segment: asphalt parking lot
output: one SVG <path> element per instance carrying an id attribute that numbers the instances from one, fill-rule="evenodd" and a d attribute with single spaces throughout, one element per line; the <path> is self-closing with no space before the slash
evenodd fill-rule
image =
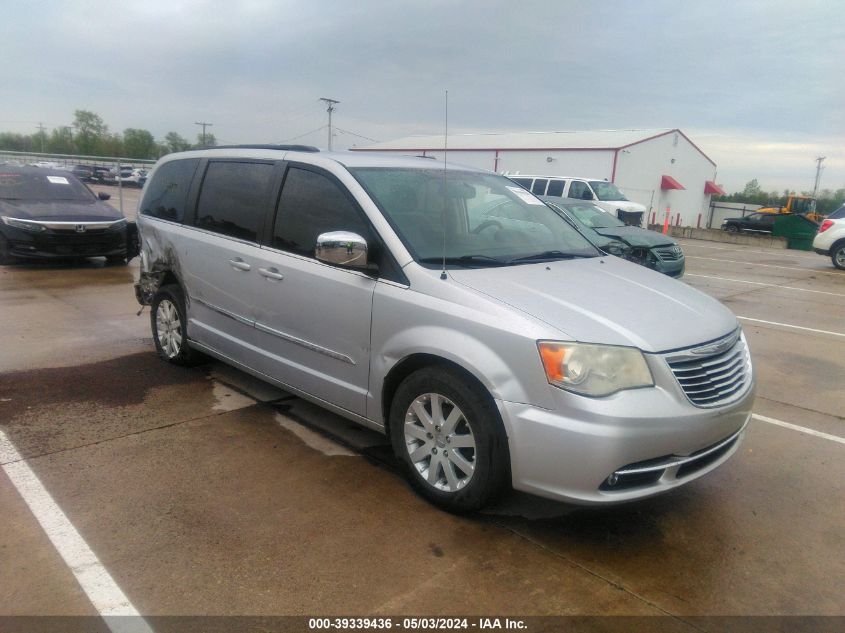
<path id="1" fill-rule="evenodd" d="M 740 319 L 753 353 L 759 386 L 754 416 L 745 442 L 731 461 L 709 475 L 661 497 L 616 508 L 577 508 L 512 494 L 483 514 L 462 518 L 440 512 L 415 495 L 396 471 L 382 438 L 216 363 L 189 369 L 169 366 L 155 357 L 147 310 L 139 317 L 132 287 L 138 265 L 106 266 L 95 259 L 80 265 L 27 265 L 0 267 L 0 505 L 5 527 L 0 533 L 0 615 L 82 615 L 138 613 L 146 615 L 670 615 L 682 627 L 700 615 L 845 615 L 845 548 L 842 537 L 845 513 L 845 274 L 816 254 L 682 239 L 688 258 L 685 282 L 723 301 Z M 139 192 L 125 189 L 124 207 L 131 217 Z M 82 590 L 86 574 L 96 576 L 93 593 Z"/>

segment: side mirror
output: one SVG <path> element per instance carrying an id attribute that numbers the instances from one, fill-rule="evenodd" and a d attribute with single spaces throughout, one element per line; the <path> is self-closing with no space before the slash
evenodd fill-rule
<path id="1" fill-rule="evenodd" d="M 104 201 L 108 201 L 111 197 L 111 195 L 107 193 L 103 192 L 99 192 L 98 195 L 98 199 Z"/>
<path id="2" fill-rule="evenodd" d="M 357 268 L 366 268 L 368 264 L 368 247 L 364 238 L 355 233 L 344 231 L 334 231 L 321 234 L 317 237 L 315 249 L 315 257 L 320 261 L 332 264 Z"/>

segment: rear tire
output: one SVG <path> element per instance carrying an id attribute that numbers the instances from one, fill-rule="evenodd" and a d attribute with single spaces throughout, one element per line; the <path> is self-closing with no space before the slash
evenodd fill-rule
<path id="1" fill-rule="evenodd" d="M 845 243 L 835 245 L 831 252 L 831 259 L 832 263 L 836 268 L 841 270 L 845 270 Z"/>
<path id="2" fill-rule="evenodd" d="M 449 367 L 435 366 L 419 370 L 407 377 L 398 388 L 391 404 L 389 422 L 392 447 L 413 488 L 432 503 L 450 512 L 463 513 L 475 511 L 485 506 L 499 494 L 508 482 L 510 469 L 506 435 L 498 412 L 489 395 L 462 373 Z"/>
<path id="3" fill-rule="evenodd" d="M 153 299 L 151 306 L 151 328 L 156 350 L 162 359 L 177 365 L 192 366 L 203 362 L 204 358 L 202 354 L 190 348 L 188 344 L 187 330 L 186 326 L 187 322 L 184 295 L 179 285 L 166 285 L 159 288 Z"/>

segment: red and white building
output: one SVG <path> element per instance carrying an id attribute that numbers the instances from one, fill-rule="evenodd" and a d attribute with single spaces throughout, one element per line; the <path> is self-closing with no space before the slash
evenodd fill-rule
<path id="1" fill-rule="evenodd" d="M 648 221 L 663 224 L 668 206 L 672 224 L 704 227 L 707 220 L 711 195 L 724 193 L 715 183 L 717 167 L 715 163 L 679 129 L 602 131 L 491 133 L 454 135 L 448 138 L 449 162 L 463 164 L 510 175 L 528 174 L 533 175 L 580 177 L 611 180 L 632 200 L 643 204 L 648 210 Z M 357 151 L 371 151 L 430 156 L 443 160 L 444 136 L 412 136 L 353 149 Z"/>

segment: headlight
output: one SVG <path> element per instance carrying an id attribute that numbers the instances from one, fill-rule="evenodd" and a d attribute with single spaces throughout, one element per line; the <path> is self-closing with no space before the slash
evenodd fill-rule
<path id="1" fill-rule="evenodd" d="M 654 386 L 653 378 L 641 351 L 636 348 L 550 341 L 539 341 L 538 346 L 541 358 L 549 383 L 555 386 L 584 395 L 596 397 L 609 395 L 627 389 Z"/>
<path id="2" fill-rule="evenodd" d="M 41 232 L 47 230 L 44 226 L 35 222 L 17 219 L 4 216 L 0 216 L 0 219 L 7 225 L 22 230 L 30 232 Z"/>
<path id="3" fill-rule="evenodd" d="M 116 231 L 124 229 L 127 225 L 127 221 L 125 218 L 115 222 L 108 227 L 108 231 Z"/>

